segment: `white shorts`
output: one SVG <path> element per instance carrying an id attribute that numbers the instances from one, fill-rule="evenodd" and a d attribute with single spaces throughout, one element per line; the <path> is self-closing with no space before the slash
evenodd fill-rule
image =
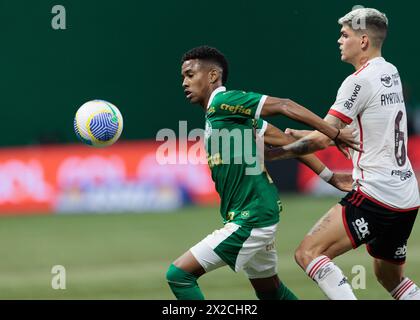
<path id="1" fill-rule="evenodd" d="M 222 266 L 229 265 L 236 273 L 243 268 L 249 279 L 267 278 L 277 274 L 277 254 L 274 246 L 277 224 L 268 227 L 258 228 L 243 227 L 233 223 L 227 223 L 224 227 L 215 231 L 190 249 L 191 252 L 206 272 L 213 270 Z"/>

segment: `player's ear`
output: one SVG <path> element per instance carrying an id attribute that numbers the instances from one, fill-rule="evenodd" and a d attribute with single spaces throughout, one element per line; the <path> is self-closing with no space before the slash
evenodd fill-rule
<path id="1" fill-rule="evenodd" d="M 214 68 L 213 70 L 212 68 L 209 74 L 209 77 L 210 83 L 215 83 L 219 80 L 220 76 L 220 71 Z"/>
<path id="2" fill-rule="evenodd" d="M 368 35 L 364 34 L 361 37 L 361 42 L 360 40 L 361 48 L 363 49 L 367 49 L 368 47 L 369 42 L 369 38 Z"/>

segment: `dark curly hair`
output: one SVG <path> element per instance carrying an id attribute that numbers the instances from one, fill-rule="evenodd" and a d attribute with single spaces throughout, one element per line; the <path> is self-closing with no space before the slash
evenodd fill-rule
<path id="1" fill-rule="evenodd" d="M 220 51 L 215 48 L 208 46 L 204 45 L 204 46 L 195 47 L 184 54 L 182 58 L 182 63 L 188 60 L 197 59 L 210 62 L 215 64 L 222 69 L 222 84 L 224 85 L 228 78 L 228 63 L 224 55 Z"/>

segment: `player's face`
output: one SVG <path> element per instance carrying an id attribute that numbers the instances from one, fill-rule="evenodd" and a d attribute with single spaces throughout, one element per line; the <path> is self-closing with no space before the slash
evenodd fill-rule
<path id="1" fill-rule="evenodd" d="M 348 26 L 344 25 L 343 26 L 340 31 L 341 36 L 338 40 L 339 47 L 341 55 L 341 60 L 347 62 L 352 63 L 358 56 L 361 52 L 361 47 L 360 42 L 361 38 L 357 35 L 355 31 Z"/>
<path id="2" fill-rule="evenodd" d="M 182 85 L 187 99 L 192 103 L 196 103 L 203 104 L 207 97 L 206 98 L 207 93 L 208 95 L 210 82 L 209 83 L 208 69 L 198 59 L 186 60 L 182 65 L 182 73 L 183 81 Z"/>

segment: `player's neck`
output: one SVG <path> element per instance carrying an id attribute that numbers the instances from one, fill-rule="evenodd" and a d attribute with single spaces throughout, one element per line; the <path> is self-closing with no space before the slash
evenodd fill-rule
<path id="1" fill-rule="evenodd" d="M 216 84 L 211 84 L 207 93 L 206 97 L 202 103 L 200 103 L 202 107 L 204 110 L 205 112 L 207 109 L 208 103 L 212 93 L 214 93 L 212 92 L 218 88 L 219 87 L 223 85 L 220 83 L 214 83 Z"/>
<path id="2" fill-rule="evenodd" d="M 380 50 L 375 50 L 377 51 L 372 52 L 369 54 L 365 54 L 357 58 L 354 64 L 353 65 L 357 71 L 369 61 L 375 58 L 380 57 L 382 56 Z"/>

